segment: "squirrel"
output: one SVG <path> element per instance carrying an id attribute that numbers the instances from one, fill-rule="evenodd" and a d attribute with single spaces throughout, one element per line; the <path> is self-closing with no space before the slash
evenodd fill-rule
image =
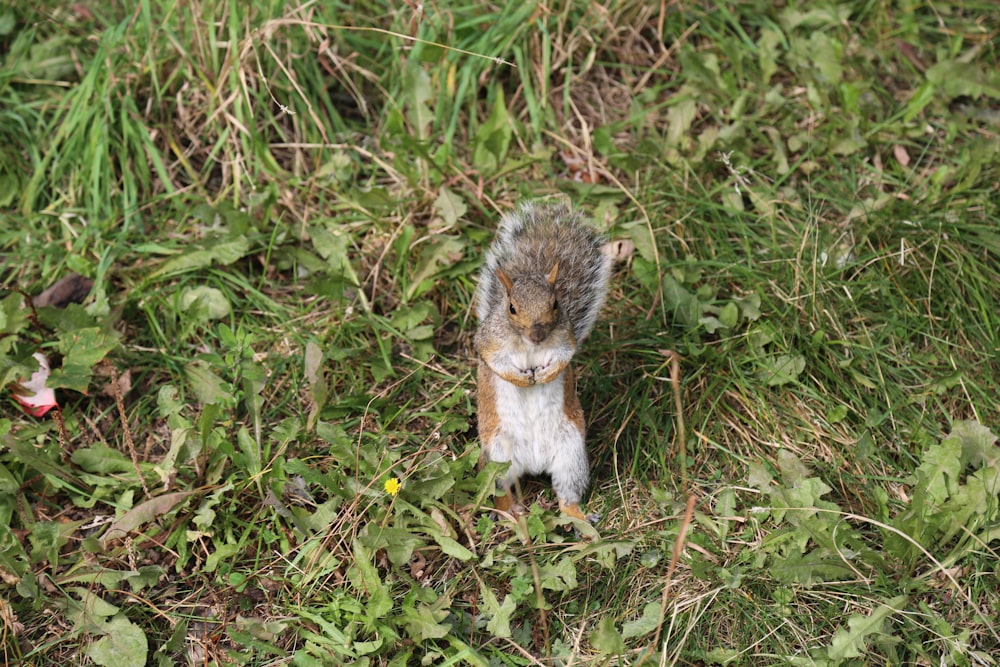
<path id="1" fill-rule="evenodd" d="M 497 236 L 487 253 L 475 295 L 479 323 L 474 342 L 479 355 L 477 379 L 478 428 L 482 451 L 481 461 L 511 462 L 499 484 L 507 494 L 496 499 L 496 508 L 502 512 L 514 510 L 513 487 L 522 474 L 549 473 L 562 513 L 586 521 L 579 503 L 589 483 L 589 467 L 585 444 L 584 413 L 577 394 L 570 360 L 591 331 L 605 300 L 613 258 L 604 249 L 606 238 L 583 220 L 583 216 L 559 204 L 527 202 L 502 217 Z"/>

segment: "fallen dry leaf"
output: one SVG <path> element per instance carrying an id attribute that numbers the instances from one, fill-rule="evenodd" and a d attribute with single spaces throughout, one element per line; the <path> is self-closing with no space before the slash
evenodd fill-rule
<path id="1" fill-rule="evenodd" d="M 63 308 L 72 303 L 83 303 L 93 287 L 93 281 L 76 273 L 72 273 L 61 279 L 33 298 L 33 305 L 38 308 L 52 306 L 58 308 Z"/>
<path id="2" fill-rule="evenodd" d="M 896 144 L 893 148 L 893 154 L 896 160 L 901 166 L 906 167 L 910 164 L 910 158 L 907 151 L 903 146 Z"/>
<path id="3" fill-rule="evenodd" d="M 100 540 L 102 546 L 106 548 L 111 542 L 125 538 L 138 529 L 171 511 L 174 507 L 195 493 L 190 491 L 168 493 L 152 498 L 137 505 L 111 523 Z"/>

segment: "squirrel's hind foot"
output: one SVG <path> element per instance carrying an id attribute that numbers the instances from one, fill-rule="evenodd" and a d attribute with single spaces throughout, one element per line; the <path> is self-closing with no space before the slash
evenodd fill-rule
<path id="1" fill-rule="evenodd" d="M 585 515 L 577 503 L 567 504 L 560 503 L 560 509 L 562 513 L 572 518 L 580 520 L 592 525 L 596 524 L 601 518 L 601 513 L 593 513 Z"/>
<path id="2" fill-rule="evenodd" d="M 566 516 L 582 522 L 574 525 L 573 532 L 577 537 L 590 541 L 594 541 L 600 539 L 600 535 L 594 526 L 600 519 L 600 514 L 596 513 L 584 515 L 579 505 L 575 503 L 569 504 L 560 503 L 561 512 Z"/>

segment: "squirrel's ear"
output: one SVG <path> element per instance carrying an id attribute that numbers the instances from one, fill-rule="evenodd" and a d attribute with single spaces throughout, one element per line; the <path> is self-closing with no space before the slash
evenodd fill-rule
<path id="1" fill-rule="evenodd" d="M 511 292 L 513 285 L 511 280 L 503 270 L 498 266 L 496 270 L 496 275 L 503 285 L 505 289 L 508 294 Z"/>
<path id="2" fill-rule="evenodd" d="M 554 285 L 558 275 L 559 262 L 557 261 L 546 278 L 549 285 Z"/>

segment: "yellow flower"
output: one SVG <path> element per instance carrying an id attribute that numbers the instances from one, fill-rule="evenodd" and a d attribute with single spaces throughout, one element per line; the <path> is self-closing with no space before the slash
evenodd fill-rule
<path id="1" fill-rule="evenodd" d="M 399 479 L 395 477 L 391 477 L 385 481 L 384 488 L 385 492 L 392 496 L 396 496 L 401 488 L 402 485 Z"/>

